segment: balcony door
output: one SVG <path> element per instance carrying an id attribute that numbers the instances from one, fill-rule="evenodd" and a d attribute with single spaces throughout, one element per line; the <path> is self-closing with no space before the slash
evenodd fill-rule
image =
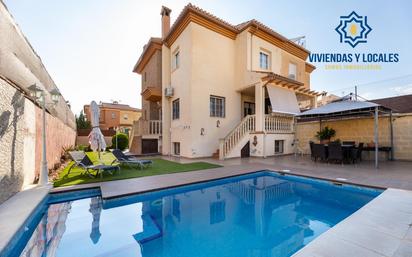
<path id="1" fill-rule="evenodd" d="M 243 109 L 243 117 L 248 116 L 246 115 L 251 115 L 255 114 L 255 103 L 251 102 L 244 102 Z"/>

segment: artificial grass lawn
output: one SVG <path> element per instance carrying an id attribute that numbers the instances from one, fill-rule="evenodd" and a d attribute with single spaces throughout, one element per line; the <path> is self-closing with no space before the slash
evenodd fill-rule
<path id="1" fill-rule="evenodd" d="M 84 170 L 79 167 L 75 167 L 67 174 L 72 162 L 59 173 L 59 178 L 54 181 L 54 187 L 58 187 L 65 186 L 98 182 L 116 180 L 148 176 L 183 172 L 206 169 L 221 167 L 221 166 L 204 162 L 198 162 L 183 164 L 178 163 L 161 159 L 152 159 L 153 162 L 152 166 L 141 170 L 138 167 L 122 165 L 119 172 L 117 171 L 112 175 L 103 172 L 103 178 L 97 177 L 91 177 L 86 174 L 83 174 Z M 101 161 L 105 164 L 109 164 L 114 160 L 114 156 L 108 152 L 103 152 L 101 155 Z M 96 152 L 87 152 L 87 154 L 94 163 L 98 163 L 98 157 Z"/>

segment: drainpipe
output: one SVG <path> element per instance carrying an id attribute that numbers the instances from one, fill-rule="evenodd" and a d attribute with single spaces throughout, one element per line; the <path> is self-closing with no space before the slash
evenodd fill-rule
<path id="1" fill-rule="evenodd" d="M 172 126 L 173 116 L 172 118 L 173 113 L 171 97 L 168 100 L 168 102 L 170 110 L 169 116 L 170 114 L 170 119 L 169 136 L 169 157 L 173 156 L 172 155 L 173 146 L 171 137 L 172 135 Z"/>
<path id="2" fill-rule="evenodd" d="M 296 116 L 293 116 L 292 127 L 293 125 L 292 129 L 293 137 L 293 144 L 294 152 L 295 156 L 297 156 L 298 148 L 297 142 L 298 144 L 297 137 L 297 121 Z"/>
<path id="3" fill-rule="evenodd" d="M 394 151 L 393 134 L 393 113 L 391 109 L 390 114 L 390 143 L 391 145 L 390 160 L 392 160 L 393 162 L 394 158 Z"/>
<path id="4" fill-rule="evenodd" d="M 379 155 L 378 134 L 379 136 L 378 128 L 379 130 L 378 123 L 378 116 L 379 114 L 378 107 L 379 106 L 375 107 L 374 118 L 374 129 L 375 147 L 375 167 L 377 170 L 379 166 L 378 161 Z"/>

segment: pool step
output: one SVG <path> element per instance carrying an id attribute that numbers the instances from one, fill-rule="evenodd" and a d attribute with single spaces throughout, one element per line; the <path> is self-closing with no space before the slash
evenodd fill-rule
<path id="1" fill-rule="evenodd" d="M 144 214 L 141 216 L 143 223 L 143 231 L 135 234 L 133 236 L 136 241 L 140 244 L 142 244 L 160 237 L 162 236 L 162 232 L 152 216 L 148 214 Z"/>

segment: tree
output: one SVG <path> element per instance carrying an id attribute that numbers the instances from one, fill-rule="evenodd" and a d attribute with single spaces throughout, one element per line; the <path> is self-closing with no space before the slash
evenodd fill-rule
<path id="1" fill-rule="evenodd" d="M 85 116 L 82 110 L 79 115 L 78 117 L 76 114 L 75 119 L 76 117 L 76 123 L 77 129 L 89 129 L 91 128 L 91 124 L 90 121 L 86 120 Z"/>

